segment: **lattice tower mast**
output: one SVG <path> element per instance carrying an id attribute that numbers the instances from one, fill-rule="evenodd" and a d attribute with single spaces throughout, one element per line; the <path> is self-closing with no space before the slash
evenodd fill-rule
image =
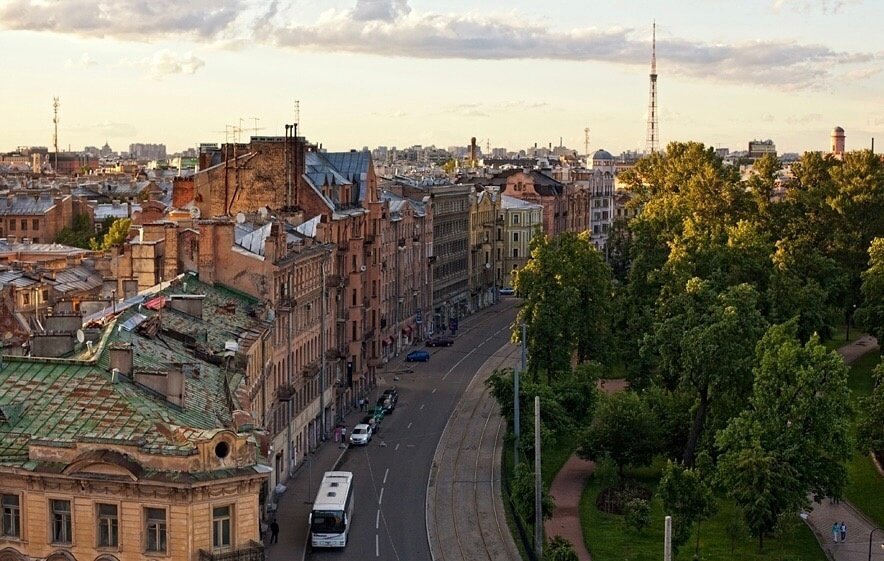
<path id="1" fill-rule="evenodd" d="M 652 36 L 652 51 L 650 79 L 650 85 L 647 126 L 646 141 L 646 152 L 651 153 L 656 153 L 659 149 L 659 133 L 658 116 L 657 93 L 656 45 L 656 25 L 654 21 Z"/>

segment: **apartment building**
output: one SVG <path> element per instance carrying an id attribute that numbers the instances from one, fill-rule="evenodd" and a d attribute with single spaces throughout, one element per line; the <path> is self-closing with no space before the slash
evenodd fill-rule
<path id="1" fill-rule="evenodd" d="M 528 261 L 530 257 L 530 243 L 533 236 L 543 234 L 543 221 L 545 209 L 542 205 L 502 194 L 499 213 L 499 222 L 497 228 L 497 236 L 499 242 L 496 275 L 497 280 L 502 287 L 512 288 L 515 271 L 522 268 Z"/>
<path id="2" fill-rule="evenodd" d="M 497 301 L 497 284 L 495 275 L 498 244 L 496 232 L 499 219 L 500 203 L 500 194 L 495 190 L 475 185 L 469 197 L 469 206 L 470 210 L 469 221 L 470 236 L 469 273 L 470 310 L 474 312 L 483 309 Z"/>

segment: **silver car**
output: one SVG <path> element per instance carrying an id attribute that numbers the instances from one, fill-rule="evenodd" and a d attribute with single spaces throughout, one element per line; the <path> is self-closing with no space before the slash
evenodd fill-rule
<path id="1" fill-rule="evenodd" d="M 367 424 L 357 424 L 353 429 L 350 436 L 350 445 L 366 445 L 370 442 L 372 435 L 372 428 Z"/>

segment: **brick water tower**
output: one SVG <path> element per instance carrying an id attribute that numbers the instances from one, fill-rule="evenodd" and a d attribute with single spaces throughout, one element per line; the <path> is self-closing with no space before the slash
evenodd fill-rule
<path id="1" fill-rule="evenodd" d="M 845 151 L 845 132 L 843 128 L 837 125 L 832 131 L 831 140 L 831 151 L 834 156 L 838 158 L 842 158 Z"/>

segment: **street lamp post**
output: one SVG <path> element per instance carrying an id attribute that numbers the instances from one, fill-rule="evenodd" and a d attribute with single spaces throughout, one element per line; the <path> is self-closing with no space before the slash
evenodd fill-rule
<path id="1" fill-rule="evenodd" d="M 869 535 L 868 561 L 872 561 L 872 554 L 873 536 L 876 531 L 880 530 L 884 531 L 884 528 L 880 527 L 877 527 L 872 529 Z M 884 548 L 884 543 L 882 543 L 882 548 Z"/>
<path id="2" fill-rule="evenodd" d="M 853 307 L 848 309 L 846 321 L 846 332 L 845 343 L 849 343 L 850 327 L 851 322 L 855 313 L 857 307 L 856 303 L 851 306 Z"/>

